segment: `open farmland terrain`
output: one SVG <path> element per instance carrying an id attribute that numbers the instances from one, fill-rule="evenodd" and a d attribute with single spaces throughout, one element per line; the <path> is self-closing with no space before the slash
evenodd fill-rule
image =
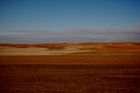
<path id="1" fill-rule="evenodd" d="M 72 44 L 68 43 L 64 44 L 32 44 L 34 45 L 20 44 L 1 44 L 0 49 L 0 92 L 5 93 L 140 93 L 140 43 L 130 43 L 80 43 Z"/>
<path id="2" fill-rule="evenodd" d="M 32 64 L 28 65 L 22 64 L 14 65 L 0 65 L 0 89 L 1 93 L 140 93 L 140 65 L 114 65 L 110 64 L 106 65 L 95 65 L 91 64 L 86 65 L 74 64 L 73 65 L 55 64 L 56 65 L 42 64 L 38 65 Z"/>
<path id="3" fill-rule="evenodd" d="M 139 55 L 140 53 L 140 43 L 138 42 L 117 42 L 99 43 L 94 43 L 90 42 L 92 43 L 70 43 L 52 44 L 0 44 L 0 56 L 15 56 L 20 55 L 24 56 L 39 55 L 72 55 L 76 54 L 77 55 Z"/>

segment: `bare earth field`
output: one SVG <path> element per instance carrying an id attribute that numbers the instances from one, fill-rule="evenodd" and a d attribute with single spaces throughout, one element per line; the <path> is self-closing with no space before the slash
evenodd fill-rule
<path id="1" fill-rule="evenodd" d="M 116 65 L 61 65 L 37 65 L 33 64 L 27 65 L 23 64 L 21 65 L 17 64 L 19 65 L 1 65 L 0 68 L 0 89 L 1 93 L 140 93 L 140 66 Z"/>
<path id="2" fill-rule="evenodd" d="M 123 43 L 118 42 L 114 43 L 81 43 L 75 44 L 71 43 L 55 44 L 36 44 L 32 45 L 22 44 L 0 44 L 0 92 L 3 93 L 140 93 L 140 43 L 131 43 L 127 42 Z"/>

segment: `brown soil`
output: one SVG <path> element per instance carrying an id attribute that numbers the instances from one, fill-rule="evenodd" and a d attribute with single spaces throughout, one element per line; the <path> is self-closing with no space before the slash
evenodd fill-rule
<path id="1" fill-rule="evenodd" d="M 104 55 L 88 56 L 72 55 L 65 56 L 61 55 L 63 56 L 0 56 L 0 64 L 119 64 L 132 65 L 132 64 L 136 65 L 140 65 L 140 56 L 134 55 L 124 55 L 126 56 L 122 55 Z"/>

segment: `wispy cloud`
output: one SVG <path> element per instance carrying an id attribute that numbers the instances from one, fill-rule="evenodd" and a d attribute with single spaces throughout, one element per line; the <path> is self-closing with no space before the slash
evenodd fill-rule
<path id="1" fill-rule="evenodd" d="M 0 43 L 53 43 L 70 42 L 80 42 L 97 41 L 140 41 L 140 30 L 138 26 L 137 28 L 131 29 L 110 29 L 112 28 L 104 29 L 80 29 L 82 28 L 74 29 L 70 29 L 66 31 L 61 32 L 51 31 L 41 30 L 43 31 L 19 31 L 15 30 L 7 31 L 3 33 L 0 34 Z"/>

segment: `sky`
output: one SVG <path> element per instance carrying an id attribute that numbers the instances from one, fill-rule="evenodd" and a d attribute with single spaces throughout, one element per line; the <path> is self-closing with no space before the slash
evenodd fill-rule
<path id="1" fill-rule="evenodd" d="M 0 43 L 54 43 L 75 42 L 130 42 L 140 42 L 140 0 L 0 0 Z"/>

